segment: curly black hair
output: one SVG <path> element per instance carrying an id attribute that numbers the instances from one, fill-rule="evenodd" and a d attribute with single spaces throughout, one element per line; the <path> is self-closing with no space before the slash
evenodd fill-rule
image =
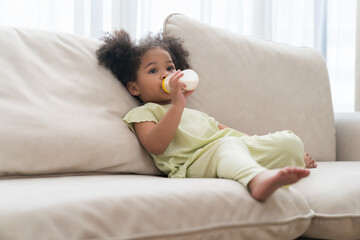
<path id="1" fill-rule="evenodd" d="M 112 72 L 123 85 L 127 88 L 127 83 L 136 81 L 137 77 L 137 71 L 141 62 L 141 58 L 145 53 L 148 50 L 155 47 L 159 47 L 167 51 L 170 55 L 176 68 L 182 70 L 189 68 L 188 58 L 189 54 L 183 47 L 180 41 L 174 37 L 164 36 L 162 32 L 155 35 L 150 34 L 146 37 L 140 40 L 138 44 L 132 41 L 128 33 L 123 30 L 119 31 L 115 31 L 113 34 L 107 33 L 103 39 L 104 43 L 96 52 L 99 64 L 111 70 Z"/>

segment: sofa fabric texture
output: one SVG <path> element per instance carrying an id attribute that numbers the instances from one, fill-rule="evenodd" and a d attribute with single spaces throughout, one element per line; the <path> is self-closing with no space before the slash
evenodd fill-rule
<path id="1" fill-rule="evenodd" d="M 311 177 L 306 178 L 292 186 L 304 196 L 310 207 L 316 213 L 312 219 L 311 224 L 304 235 L 309 237 L 323 239 L 360 239 L 360 166 L 359 162 L 348 161 L 344 162 L 319 162 L 317 169 L 312 170 Z"/>
<path id="2" fill-rule="evenodd" d="M 334 119 L 327 68 L 323 59 L 319 53 L 309 48 L 298 48 L 241 35 L 217 28 L 178 14 L 169 15 L 163 26 L 165 34 L 179 38 L 189 52 L 193 69 L 199 73 L 200 82 L 195 94 L 188 100 L 188 106 L 204 111 L 226 125 L 252 135 L 261 135 L 283 130 L 290 129 L 302 139 L 306 150 L 318 161 L 335 161 L 335 134 Z"/>
<path id="3" fill-rule="evenodd" d="M 0 165 L 0 175 L 22 175 L 64 173 L 87 172 L 115 172 L 149 174 L 161 174 L 147 154 L 142 148 L 137 139 L 120 119 L 137 103 L 115 79 L 111 73 L 98 65 L 95 52 L 101 42 L 94 39 L 87 39 L 68 34 L 16 28 L 0 27 L 0 44 L 1 48 L 0 61 L 0 77 L 1 81 L 0 96 L 0 110 L 1 114 L 0 123 L 0 146 L 1 150 Z"/>
<path id="4" fill-rule="evenodd" d="M 360 167 L 359 161 L 353 164 L 337 162 L 330 166 L 328 161 L 335 161 L 336 142 L 334 116 L 331 99 L 329 81 L 326 66 L 321 56 L 311 48 L 297 48 L 240 35 L 199 22 L 180 14 L 173 14 L 168 17 L 164 24 L 164 34 L 177 37 L 185 46 L 189 50 L 192 68 L 199 73 L 200 83 L 193 97 L 189 99 L 188 105 L 206 112 L 224 124 L 250 134 L 264 134 L 281 129 L 291 129 L 303 140 L 305 148 L 318 162 L 326 161 L 324 165 L 320 164 L 318 169 L 312 169 L 311 177 L 305 179 L 294 185 L 305 197 L 316 215 L 304 236 L 328 239 L 360 239 L 360 190 Z M 342 138 L 338 145 L 345 144 L 338 149 L 341 154 L 337 160 L 359 160 L 353 145 L 358 143 L 358 137 L 354 134 L 353 141 L 345 141 L 346 136 L 351 136 L 349 132 L 357 130 L 360 123 L 358 114 L 354 114 L 351 120 L 339 114 L 338 128 L 342 128 L 337 135 Z M 334 198 L 334 188 L 339 189 L 338 196 Z M 340 201 L 346 196 L 343 205 Z"/>
<path id="5" fill-rule="evenodd" d="M 278 189 L 266 202 L 257 202 L 250 195 L 247 189 L 235 181 L 223 179 L 170 179 L 163 176 L 122 119 L 127 112 L 138 104 L 110 72 L 97 64 L 95 53 L 102 41 L 62 33 L 0 26 L 0 136 L 0 239 L 22 240 L 147 239 L 244 239 L 291 240 L 301 236 L 324 239 L 360 239 L 360 166 L 356 146 L 346 144 L 347 135 L 352 133 L 350 125 L 357 129 L 360 121 L 351 116 L 341 116 L 339 124 L 335 125 L 326 66 L 320 55 L 312 49 L 293 47 L 235 34 L 197 21 L 180 14 L 172 14 L 164 22 L 164 34 L 178 37 L 189 51 L 191 64 L 200 77 L 199 87 L 189 99 L 188 106 L 205 112 L 224 124 L 250 134 L 263 134 L 288 129 L 293 131 L 303 139 L 306 151 L 319 161 L 317 169 L 312 169 L 309 177 L 290 187 Z M 351 140 L 357 142 L 360 138 L 353 133 Z M 334 160 L 339 150 L 341 158 Z M 345 142 L 336 145 L 335 140 Z"/>
<path id="6" fill-rule="evenodd" d="M 337 113 L 335 117 L 336 121 L 336 159 L 339 161 L 359 161 L 360 151 L 359 143 L 360 131 L 360 112 L 351 113 L 347 112 L 343 112 L 341 113 Z"/>
<path id="7" fill-rule="evenodd" d="M 39 240 L 56 239 L 178 239 L 246 239 L 255 235 L 257 239 L 285 239 L 289 237 L 295 238 L 303 233 L 307 229 L 314 214 L 300 193 L 293 189 L 280 191 L 264 204 L 254 201 L 245 188 L 234 181 L 222 179 L 169 179 L 162 177 L 126 175 L 122 176 L 111 176 L 75 176 L 46 178 L 18 179 L 4 180 L 0 181 L 0 191 L 9 193 L 1 197 L 0 204 L 0 227 L 7 230 L 0 232 L 0 239 L 35 239 Z M 204 237 L 207 233 L 209 238 Z"/>

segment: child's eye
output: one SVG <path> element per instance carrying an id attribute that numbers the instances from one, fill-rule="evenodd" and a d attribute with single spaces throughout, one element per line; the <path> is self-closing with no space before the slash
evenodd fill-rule
<path id="1" fill-rule="evenodd" d="M 168 66 L 167 71 L 172 71 L 176 68 L 172 67 L 169 67 Z"/>
<path id="2" fill-rule="evenodd" d="M 157 72 L 157 70 L 156 69 L 152 69 L 148 72 L 151 74 L 153 74 Z"/>

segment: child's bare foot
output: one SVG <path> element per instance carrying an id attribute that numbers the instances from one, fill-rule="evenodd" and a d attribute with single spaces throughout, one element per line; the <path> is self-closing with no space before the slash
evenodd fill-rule
<path id="1" fill-rule="evenodd" d="M 317 166 L 317 164 L 316 164 L 314 159 L 307 153 L 305 152 L 303 155 L 305 164 L 305 168 L 316 168 Z"/>
<path id="2" fill-rule="evenodd" d="M 280 169 L 266 170 L 260 173 L 253 178 L 248 185 L 252 196 L 259 201 L 264 201 L 270 196 L 279 188 L 283 186 L 295 183 L 302 178 L 306 177 L 310 174 L 310 170 L 301 168 L 293 167 L 288 167 Z"/>

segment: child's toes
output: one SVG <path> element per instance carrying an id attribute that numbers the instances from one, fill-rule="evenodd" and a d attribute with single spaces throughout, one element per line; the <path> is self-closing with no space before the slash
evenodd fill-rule
<path id="1" fill-rule="evenodd" d="M 310 169 L 311 168 L 316 168 L 317 166 L 317 165 L 314 160 L 309 164 Z"/>

